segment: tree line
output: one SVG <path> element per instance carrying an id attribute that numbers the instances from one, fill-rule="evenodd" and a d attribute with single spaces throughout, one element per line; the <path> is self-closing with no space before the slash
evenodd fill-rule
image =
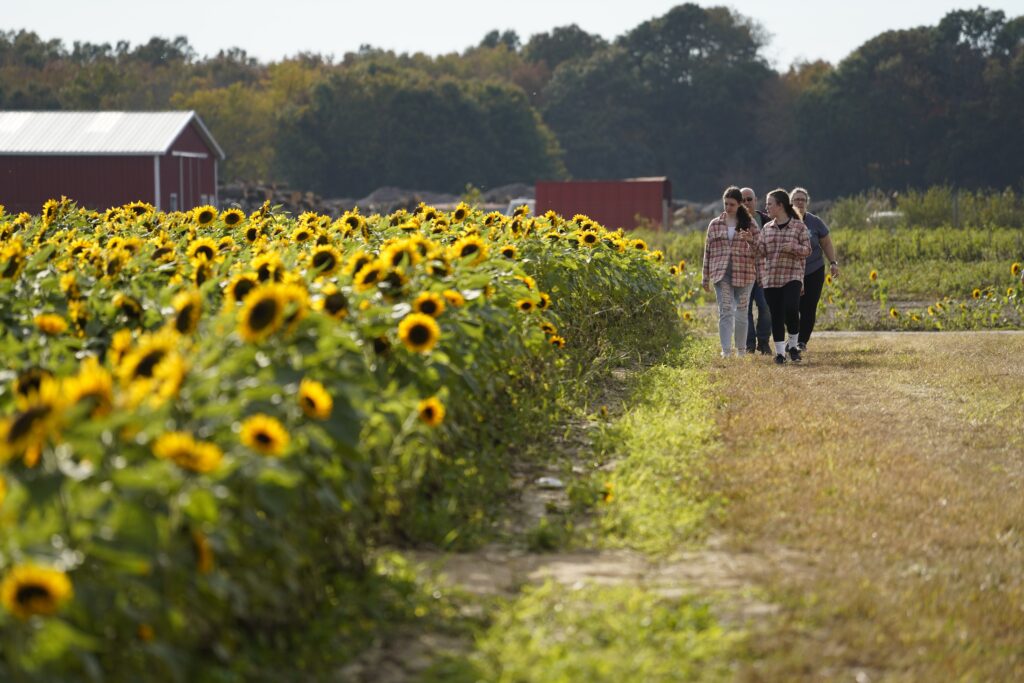
<path id="1" fill-rule="evenodd" d="M 365 46 L 338 59 L 308 52 L 264 64 L 237 47 L 200 57 L 185 38 L 152 38 L 144 44 L 66 44 L 25 31 L 0 32 L 0 107 L 11 110 L 196 109 L 227 152 L 225 178 L 279 180 L 329 196 L 359 197 L 384 184 L 451 192 L 543 178 L 608 178 L 667 174 L 678 197 L 708 198 L 733 181 L 757 186 L 807 184 L 819 197 L 855 193 L 869 188 L 900 189 L 942 184 L 972 189 L 1021 185 L 1024 139 L 1018 131 L 1024 110 L 1024 19 L 982 7 L 950 12 L 936 25 L 881 33 L 834 65 L 825 62 L 799 63 L 780 73 L 766 60 L 767 33 L 755 22 L 727 8 L 686 3 L 609 41 L 571 24 L 523 40 L 513 31 L 493 31 L 464 52 L 432 56 L 388 51 Z"/>

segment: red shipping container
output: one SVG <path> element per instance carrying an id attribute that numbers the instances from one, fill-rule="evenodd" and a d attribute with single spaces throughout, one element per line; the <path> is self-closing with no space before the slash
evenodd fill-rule
<path id="1" fill-rule="evenodd" d="M 615 180 L 537 181 L 535 188 L 535 214 L 540 215 L 551 210 L 567 218 L 577 214 L 583 214 L 611 229 L 621 228 L 628 229 L 636 228 L 642 221 L 650 224 L 656 229 L 668 229 L 671 217 L 671 184 L 668 178 L 661 177 Z"/>

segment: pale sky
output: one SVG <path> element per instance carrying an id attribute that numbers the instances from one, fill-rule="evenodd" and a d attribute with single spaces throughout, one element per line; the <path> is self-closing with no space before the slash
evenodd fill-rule
<path id="1" fill-rule="evenodd" d="M 508 4 L 463 0 L 337 0 L 181 0 L 157 3 L 138 0 L 5 0 L 0 7 L 0 30 L 32 29 L 45 39 L 60 38 L 69 46 L 76 40 L 98 43 L 127 40 L 136 45 L 155 35 L 169 38 L 184 34 L 199 55 L 213 55 L 221 48 L 240 47 L 264 62 L 306 51 L 339 57 L 357 49 L 362 44 L 403 52 L 438 54 L 461 51 L 478 43 L 491 29 L 515 29 L 525 43 L 530 35 L 574 23 L 609 40 L 681 3 L 670 0 L 634 0 L 604 4 L 593 0 L 520 0 Z M 1024 15 L 1024 0 L 989 1 L 899 0 L 733 0 L 724 2 L 699 2 L 703 6 L 724 4 L 761 23 L 773 37 L 765 53 L 774 67 L 784 70 L 795 60 L 824 59 L 835 63 L 870 38 L 886 30 L 936 24 L 949 10 L 983 6 L 1004 11 L 1008 17 Z"/>

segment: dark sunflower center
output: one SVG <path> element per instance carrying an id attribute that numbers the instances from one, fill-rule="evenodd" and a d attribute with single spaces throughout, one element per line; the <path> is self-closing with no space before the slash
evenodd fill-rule
<path id="1" fill-rule="evenodd" d="M 158 260 L 172 251 L 172 249 L 168 247 L 160 247 L 153 252 L 152 259 L 154 260 Z"/>
<path id="2" fill-rule="evenodd" d="M 413 344 L 418 346 L 426 344 L 431 338 L 431 330 L 426 325 L 420 324 L 416 324 L 411 327 L 409 331 L 409 339 Z"/>
<path id="3" fill-rule="evenodd" d="M 358 273 L 362 268 L 370 262 L 369 258 L 361 257 L 355 262 L 354 267 L 354 272 Z"/>
<path id="4" fill-rule="evenodd" d="M 120 262 L 116 259 L 111 259 L 107 264 L 106 271 L 105 271 L 107 275 L 113 275 L 117 273 L 120 268 Z"/>
<path id="5" fill-rule="evenodd" d="M 432 316 L 436 314 L 438 309 L 437 303 L 431 299 L 426 299 L 421 302 L 419 307 L 421 312 Z"/>
<path id="6" fill-rule="evenodd" d="M 315 410 L 317 407 L 317 403 L 312 396 L 308 395 L 303 396 L 304 405 L 311 410 Z"/>
<path id="7" fill-rule="evenodd" d="M 17 379 L 15 388 L 17 394 L 24 396 L 28 396 L 31 392 L 35 392 L 39 390 L 43 377 L 42 373 L 35 371 L 31 371 L 26 373 Z"/>
<path id="8" fill-rule="evenodd" d="M 353 216 L 351 216 L 345 220 L 348 226 L 354 229 L 358 228 L 359 222 L 357 218 Z"/>
<path id="9" fill-rule="evenodd" d="M 4 278 L 9 278 L 13 277 L 18 270 L 20 266 L 20 262 L 18 256 L 12 257 L 7 266 L 4 270 L 1 276 Z"/>
<path id="10" fill-rule="evenodd" d="M 423 409 L 423 415 L 426 420 L 431 421 L 435 418 L 435 410 L 433 406 L 428 406 Z"/>
<path id="11" fill-rule="evenodd" d="M 44 586 L 37 584 L 26 584 L 19 587 L 15 594 L 15 601 L 22 606 L 30 606 L 38 601 L 48 601 L 52 600 L 52 596 L 49 590 Z"/>
<path id="12" fill-rule="evenodd" d="M 225 218 L 225 224 L 229 226 L 233 226 L 240 222 L 241 218 L 238 214 L 230 213 Z"/>
<path id="13" fill-rule="evenodd" d="M 336 263 L 335 257 L 328 251 L 323 251 L 314 254 L 312 262 L 314 267 L 318 269 L 330 269 L 335 267 Z"/>
<path id="14" fill-rule="evenodd" d="M 382 337 L 373 339 L 373 344 L 374 352 L 380 355 L 386 353 L 389 349 L 390 345 L 387 339 Z"/>
<path id="15" fill-rule="evenodd" d="M 465 217 L 466 213 L 464 210 L 457 210 L 455 213 L 455 219 L 457 220 L 461 220 Z"/>
<path id="16" fill-rule="evenodd" d="M 35 406 L 15 416 L 11 424 L 7 437 L 7 442 L 11 444 L 15 443 L 29 433 L 36 421 L 43 418 L 51 412 L 50 406 Z"/>
<path id="17" fill-rule="evenodd" d="M 509 258 L 513 257 L 515 253 L 514 249 L 510 248 L 505 248 L 502 253 L 505 257 Z"/>
<path id="18" fill-rule="evenodd" d="M 325 297 L 324 304 L 325 308 L 330 314 L 334 315 L 347 308 L 347 301 L 344 295 L 339 292 L 328 295 L 329 296 Z"/>
<path id="19" fill-rule="evenodd" d="M 254 227 L 250 227 L 246 232 L 246 239 L 250 242 L 255 241 L 259 234 L 258 229 Z"/>
<path id="20" fill-rule="evenodd" d="M 258 431 L 255 435 L 255 440 L 263 446 L 267 446 L 273 444 L 274 440 L 267 432 L 263 431 Z"/>
<path id="21" fill-rule="evenodd" d="M 470 243 L 463 246 L 460 252 L 460 256 L 464 256 L 462 257 L 473 255 L 479 251 L 479 247 L 475 244 Z"/>
<path id="22" fill-rule="evenodd" d="M 195 307 L 193 303 L 188 303 L 179 311 L 175 321 L 175 328 L 179 333 L 184 334 L 192 330 L 193 318 Z"/>
<path id="23" fill-rule="evenodd" d="M 257 273 L 258 279 L 263 282 L 271 278 L 272 272 L 271 266 L 268 264 L 264 264 L 258 268 Z"/>
<path id="24" fill-rule="evenodd" d="M 364 272 L 363 282 L 366 284 L 371 284 L 375 283 L 379 279 L 380 271 L 376 269 L 372 269 Z"/>
<path id="25" fill-rule="evenodd" d="M 596 242 L 597 238 L 596 235 L 590 234 L 588 234 L 584 236 L 584 242 L 588 244 L 592 244 Z"/>
<path id="26" fill-rule="evenodd" d="M 307 231 L 303 230 L 295 234 L 295 239 L 299 242 L 303 242 L 307 240 L 311 237 L 311 233 Z"/>
<path id="27" fill-rule="evenodd" d="M 196 271 L 194 277 L 195 284 L 200 287 L 208 278 L 209 274 L 209 270 L 207 266 L 200 266 Z"/>
<path id="28" fill-rule="evenodd" d="M 241 279 L 234 286 L 232 294 L 236 301 L 240 301 L 244 299 L 247 294 L 256 286 L 250 279 Z"/>
<path id="29" fill-rule="evenodd" d="M 211 222 L 214 218 L 213 212 L 208 211 L 204 211 L 199 214 L 199 222 L 204 224 Z"/>
<path id="30" fill-rule="evenodd" d="M 215 253 L 213 248 L 207 245 L 202 245 L 195 250 L 195 255 L 204 255 L 207 259 L 211 259 L 214 257 Z"/>
<path id="31" fill-rule="evenodd" d="M 250 328 L 256 331 L 263 330 L 271 324 L 277 315 L 279 310 L 278 303 L 273 299 L 268 298 L 262 300 L 255 304 L 250 312 L 248 323 Z"/>
<path id="32" fill-rule="evenodd" d="M 148 378 L 152 377 L 155 366 L 165 357 L 165 351 L 161 349 L 157 349 L 149 352 L 139 361 L 134 370 L 134 377 L 144 377 Z"/>
<path id="33" fill-rule="evenodd" d="M 523 310 L 530 310 L 533 306 L 532 302 L 525 301 L 520 304 L 520 308 Z"/>

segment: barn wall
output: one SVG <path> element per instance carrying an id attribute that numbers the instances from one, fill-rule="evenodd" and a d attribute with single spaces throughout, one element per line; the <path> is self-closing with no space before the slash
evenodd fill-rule
<path id="1" fill-rule="evenodd" d="M 162 156 L 160 162 L 161 188 L 161 208 L 165 210 L 187 210 L 205 203 L 214 203 L 216 194 L 216 182 L 215 173 L 216 153 L 207 147 L 206 143 L 196 130 L 194 124 L 187 126 L 170 147 L 170 153 Z M 176 152 L 190 154 L 206 154 L 206 159 L 173 154 Z M 177 195 L 176 206 L 172 199 L 172 193 Z"/>
<path id="2" fill-rule="evenodd" d="M 38 214 L 45 200 L 64 195 L 86 208 L 100 210 L 138 200 L 152 202 L 154 197 L 153 157 L 81 156 L 0 156 L 0 202 L 6 206 L 8 212 L 25 211 Z"/>
<path id="3" fill-rule="evenodd" d="M 584 214 L 610 229 L 622 228 L 631 229 L 637 227 L 637 216 L 649 220 L 656 228 L 662 226 L 667 207 L 666 202 L 671 200 L 671 189 L 667 180 L 648 181 L 541 181 L 536 183 L 535 213 L 539 215 L 551 209 L 567 218 L 577 214 Z"/>

